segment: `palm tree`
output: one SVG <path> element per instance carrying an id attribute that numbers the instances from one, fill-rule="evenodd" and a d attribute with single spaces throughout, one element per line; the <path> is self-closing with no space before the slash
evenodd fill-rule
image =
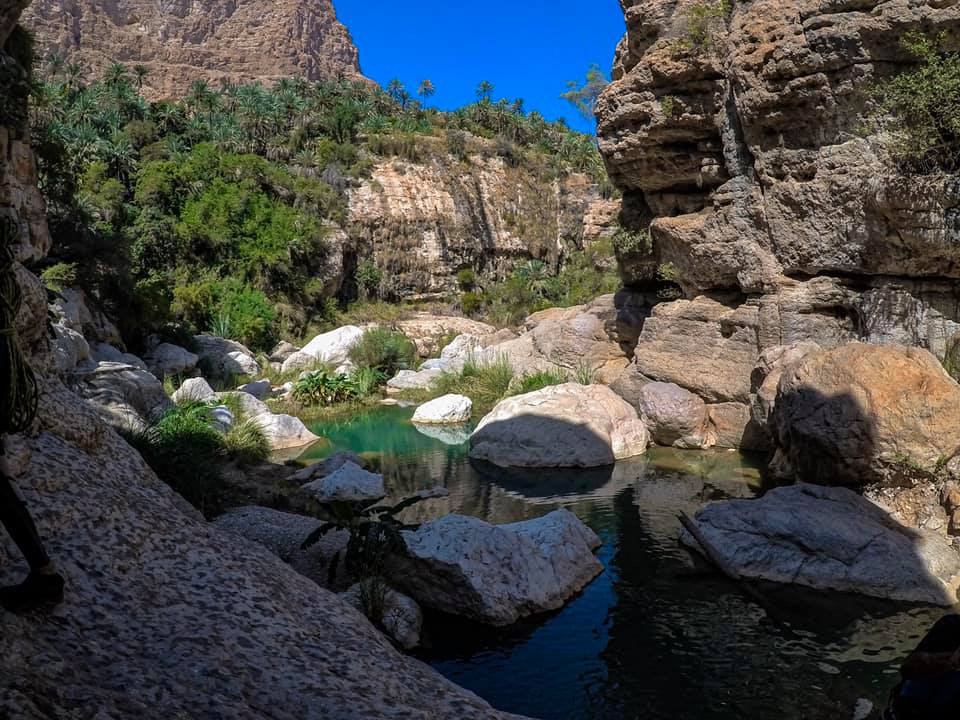
<path id="1" fill-rule="evenodd" d="M 121 63 L 114 62 L 110 65 L 105 72 L 103 78 L 104 82 L 107 86 L 114 87 L 126 81 L 128 76 L 127 68 Z"/>
<path id="2" fill-rule="evenodd" d="M 410 95 L 403 84 L 398 78 L 394 78 L 388 85 L 387 90 L 387 94 L 401 105 L 401 110 L 405 111 L 410 100 Z"/>
<path id="3" fill-rule="evenodd" d="M 136 81 L 138 89 L 142 91 L 143 85 L 145 80 L 150 73 L 149 68 L 142 64 L 138 64 L 133 67 L 133 71 Z"/>
<path id="4" fill-rule="evenodd" d="M 66 66 L 65 72 L 67 80 L 67 86 L 71 93 L 80 91 L 83 86 L 83 82 L 86 72 L 83 66 L 78 63 L 72 63 Z"/>
<path id="5" fill-rule="evenodd" d="M 436 90 L 434 85 L 431 80 L 425 78 L 419 85 L 417 95 L 421 98 L 421 102 L 425 105 L 428 100 L 435 95 Z"/>
<path id="6" fill-rule="evenodd" d="M 52 53 L 48 59 L 48 68 L 51 79 L 55 80 L 64 69 L 65 67 L 65 59 L 58 53 Z"/>
<path id="7" fill-rule="evenodd" d="M 485 104 L 490 103 L 492 95 L 495 88 L 489 81 L 484 80 L 477 86 L 476 95 L 478 102 Z"/>

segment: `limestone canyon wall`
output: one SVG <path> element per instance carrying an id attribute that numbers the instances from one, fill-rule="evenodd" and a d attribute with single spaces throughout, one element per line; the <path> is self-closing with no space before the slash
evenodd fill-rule
<path id="1" fill-rule="evenodd" d="M 91 407 L 67 389 L 56 372 L 49 346 L 46 293 L 35 275 L 17 265 L 25 302 L 16 322 L 19 336 L 37 373 L 41 391 L 39 416 L 30 431 L 6 439 L 5 468 L 26 500 L 67 584 L 66 602 L 49 615 L 15 616 L 0 612 L 0 717 L 33 720 L 67 717 L 168 719 L 176 717 L 247 718 L 411 717 L 506 718 L 472 694 L 458 688 L 421 663 L 399 654 L 363 616 L 335 595 L 321 589 L 262 548 L 211 526 L 167 486 Z M 0 127 L 0 216 L 14 218 L 21 231 L 16 253 L 25 264 L 44 255 L 50 244 L 28 139 L 23 129 Z M 4 532 L 0 532 L 0 585 L 21 580 L 27 568 Z M 0 48 L 16 24 L 21 4 L 0 0 Z"/>
<path id="2" fill-rule="evenodd" d="M 143 88 L 152 98 L 183 97 L 193 81 L 204 80 L 216 87 L 222 82 L 275 81 L 284 77 L 301 76 L 313 81 L 342 77 L 361 77 L 358 53 L 346 28 L 338 20 L 331 0 L 36 0 L 25 13 L 24 24 L 35 33 L 41 57 L 57 51 L 68 63 L 79 63 L 92 78 L 115 62 L 145 65 L 150 71 Z"/>
<path id="3" fill-rule="evenodd" d="M 897 172 L 878 137 L 864 130 L 871 89 L 881 80 L 910 67 L 911 59 L 899 42 L 910 29 L 945 34 L 948 49 L 958 46 L 960 5 L 956 0 L 735 0 L 725 8 L 719 0 L 622 0 L 628 30 L 617 51 L 612 82 L 598 103 L 599 144 L 612 177 L 624 193 L 624 217 L 636 228 L 650 227 L 652 251 L 638 250 L 620 257 L 626 284 L 642 288 L 666 271 L 682 289 L 684 299 L 657 305 L 641 336 L 632 373 L 689 387 L 711 403 L 736 403 L 740 410 L 763 404 L 761 387 L 782 346 L 809 340 L 829 348 L 852 340 L 925 347 L 943 360 L 960 339 L 960 184 L 947 175 L 906 176 Z M 696 17 L 713 16 L 705 34 Z"/>
<path id="4" fill-rule="evenodd" d="M 511 166 L 499 157 L 476 154 L 463 161 L 446 154 L 439 154 L 415 163 L 388 158 L 376 163 L 370 180 L 351 192 L 347 230 L 352 242 L 351 252 L 359 258 L 374 261 L 389 280 L 389 296 L 400 297 L 447 294 L 457 290 L 457 271 L 469 267 L 481 278 L 502 279 L 518 265 L 535 258 L 555 266 L 563 256 L 611 234 L 617 223 L 619 203 L 601 199 L 596 183 L 585 175 L 575 173 L 551 180 L 525 165 Z"/>

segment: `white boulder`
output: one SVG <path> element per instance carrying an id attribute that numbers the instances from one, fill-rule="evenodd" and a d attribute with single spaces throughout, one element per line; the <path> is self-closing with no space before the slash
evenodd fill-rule
<path id="1" fill-rule="evenodd" d="M 349 361 L 349 351 L 360 341 L 364 332 L 360 327 L 350 325 L 342 327 L 330 332 L 316 336 L 304 347 L 300 351 L 290 354 L 283 362 L 283 372 L 288 372 L 307 367 L 317 363 L 322 363 L 334 366 L 340 366 Z"/>
<path id="2" fill-rule="evenodd" d="M 338 502 L 363 502 L 379 500 L 387 495 L 386 491 L 383 476 L 375 473 L 370 473 L 351 461 L 347 461 L 330 474 L 326 476 L 303 485 L 303 489 L 308 492 L 321 503 Z"/>
<path id="3" fill-rule="evenodd" d="M 422 424 L 461 424 L 469 421 L 472 414 L 472 403 L 471 399 L 462 395 L 448 394 L 430 401 L 418 407 L 413 416 L 412 422 Z"/>
<path id="4" fill-rule="evenodd" d="M 321 439 L 311 432 L 299 418 L 284 414 L 270 414 L 257 415 L 253 420 L 263 431 L 273 450 L 280 450 L 304 447 Z"/>
<path id="5" fill-rule="evenodd" d="M 440 358 L 445 360 L 458 359 L 466 359 L 474 355 L 483 348 L 483 341 L 478 337 L 471 334 L 461 334 L 456 337 L 446 346 L 441 351 Z"/>
<path id="6" fill-rule="evenodd" d="M 949 605 L 957 603 L 957 589 L 960 584 L 960 558 L 945 537 L 934 532 L 904 528 L 874 504 L 848 489 L 803 484 L 773 489 L 760 499 L 721 501 L 709 505 L 696 514 L 695 524 L 716 552 L 741 576 L 904 601 Z M 683 542 L 700 551 L 698 543 L 684 531 Z"/>
<path id="7" fill-rule="evenodd" d="M 70 387 L 91 404 L 105 420 L 115 427 L 126 430 L 142 430 L 175 406 L 164 391 L 162 383 L 152 374 L 125 364 L 111 363 L 98 363 L 95 367 L 70 375 Z"/>
<path id="8" fill-rule="evenodd" d="M 190 402 L 206 402 L 216 399 L 217 395 L 206 380 L 198 377 L 185 380 L 177 390 L 171 396 L 173 401 L 178 404 Z"/>
<path id="9" fill-rule="evenodd" d="M 572 513 L 562 508 L 541 518 L 505 525 L 495 526 L 473 517 L 450 515 L 423 525 L 415 532 L 405 531 L 406 552 L 390 557 L 390 581 L 423 605 L 493 625 L 507 625 L 531 614 L 556 609 L 593 579 L 603 568 L 593 552 L 601 543 L 598 537 Z"/>
<path id="10" fill-rule="evenodd" d="M 617 460 L 638 456 L 645 452 L 650 443 L 649 433 L 633 407 L 605 386 L 568 383 L 505 399 L 498 404 L 479 424 L 471 437 L 471 457 L 503 466 L 534 467 L 594 467 L 612 464 Z"/>

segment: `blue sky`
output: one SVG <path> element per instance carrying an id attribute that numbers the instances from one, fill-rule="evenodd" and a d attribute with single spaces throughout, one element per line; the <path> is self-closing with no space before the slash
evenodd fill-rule
<path id="1" fill-rule="evenodd" d="M 412 93 L 423 78 L 430 78 L 438 90 L 430 104 L 443 109 L 452 109 L 474 101 L 476 85 L 486 79 L 495 85 L 494 98 L 524 98 L 526 110 L 537 110 L 550 119 L 564 117 L 573 126 L 592 133 L 594 125 L 580 117 L 572 106 L 559 98 L 569 80 L 582 78 L 591 64 L 596 62 L 609 74 L 616 45 L 624 31 L 624 21 L 618 0 L 483 0 L 474 3 L 455 0 L 333 0 L 339 17 L 350 31 L 359 50 L 363 73 L 384 86 L 394 77 L 400 78 Z"/>

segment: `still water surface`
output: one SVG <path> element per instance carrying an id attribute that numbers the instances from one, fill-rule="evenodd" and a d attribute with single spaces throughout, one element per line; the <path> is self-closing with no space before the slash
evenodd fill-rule
<path id="1" fill-rule="evenodd" d="M 764 609 L 678 544 L 680 510 L 692 513 L 705 502 L 719 498 L 756 496 L 765 490 L 758 460 L 733 452 L 683 452 L 654 448 L 649 456 L 598 471 L 509 471 L 468 460 L 467 429 L 421 431 L 410 423 L 411 409 L 386 406 L 345 422 L 313 427 L 328 442 L 312 449 L 307 458 L 320 458 L 338 450 L 352 450 L 365 456 L 382 471 L 396 500 L 418 489 L 444 485 L 451 496 L 415 507 L 416 522 L 456 511 L 500 524 L 538 516 L 563 505 L 577 514 L 604 540 L 599 556 L 607 570 L 563 609 L 504 629 L 481 628 L 450 617 L 428 616 L 427 643 L 418 656 L 455 682 L 477 693 L 499 709 L 541 719 L 668 720 L 773 719 L 834 720 L 850 718 L 858 697 L 882 706 L 897 678 L 896 667 L 943 610 L 772 585 L 759 586 L 767 601 Z"/>

